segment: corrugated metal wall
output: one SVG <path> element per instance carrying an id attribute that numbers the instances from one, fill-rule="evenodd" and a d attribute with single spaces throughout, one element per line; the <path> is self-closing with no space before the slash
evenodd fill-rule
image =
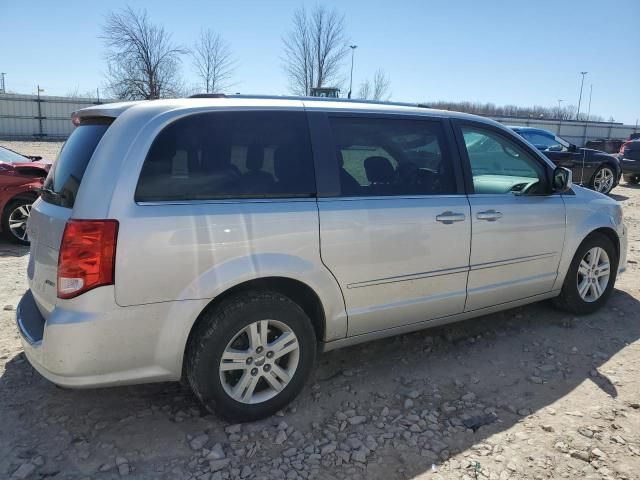
<path id="1" fill-rule="evenodd" d="M 87 98 L 76 98 L 13 94 L 0 94 L 0 137 L 22 139 L 53 138 L 66 139 L 74 128 L 71 122 L 71 114 L 75 111 L 96 104 L 109 102 L 109 100 L 102 100 Z"/>
<path id="2" fill-rule="evenodd" d="M 82 99 L 75 99 L 66 97 L 44 96 L 29 95 L 7 94 L 0 94 L 0 137 L 22 139 L 53 138 L 66 139 L 73 129 L 70 119 L 73 112 L 82 108 L 100 103 L 107 103 L 114 100 Z M 628 139 L 630 134 L 638 131 L 637 126 L 616 123 L 565 121 L 500 117 L 492 117 L 498 121 L 507 125 L 531 126 L 550 130 L 577 145 L 582 146 L 589 140 L 600 139 Z"/>

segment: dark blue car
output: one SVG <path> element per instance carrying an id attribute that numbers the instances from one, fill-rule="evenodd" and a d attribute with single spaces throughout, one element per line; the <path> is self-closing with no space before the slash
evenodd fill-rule
<path id="1" fill-rule="evenodd" d="M 557 165 L 572 170 L 574 183 L 586 186 L 601 193 L 608 194 L 619 182 L 622 172 L 620 163 L 616 157 L 601 151 L 584 148 L 580 148 L 549 131 L 531 127 L 511 126 L 510 128 L 516 132 L 541 151 L 552 161 Z"/>

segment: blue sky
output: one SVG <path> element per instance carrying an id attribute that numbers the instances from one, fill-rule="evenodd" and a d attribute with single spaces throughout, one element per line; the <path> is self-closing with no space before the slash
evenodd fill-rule
<path id="1" fill-rule="evenodd" d="M 577 104 L 581 71 L 589 71 L 584 84 L 587 100 L 589 85 L 593 84 L 592 113 L 633 124 L 640 115 L 640 63 L 637 59 L 637 48 L 640 43 L 640 0 L 531 0 L 527 2 L 490 0 L 423 0 L 356 0 L 319 2 L 328 6 L 336 6 L 345 14 L 349 36 L 358 47 L 355 58 L 354 89 L 366 77 L 371 77 L 377 68 L 384 68 L 391 80 L 392 99 L 399 101 L 465 100 L 506 104 L 555 106 L 558 99 L 564 99 L 564 105 Z M 49 94 L 66 94 L 77 86 L 81 93 L 104 86 L 104 48 L 98 36 L 106 14 L 128 3 L 137 8 L 146 8 L 154 22 L 161 23 L 172 33 L 175 41 L 190 47 L 204 26 L 220 32 L 231 46 L 238 61 L 235 90 L 244 93 L 287 94 L 288 83 L 281 67 L 282 37 L 289 27 L 292 11 L 301 4 L 312 6 L 318 3 L 299 0 L 224 2 L 214 0 L 152 1 L 90 1 L 0 0 L 0 30 L 1 34 L 0 71 L 6 72 L 7 90 L 33 94 L 38 83 Z M 183 76 L 188 83 L 196 82 L 186 57 Z M 345 62 L 345 78 L 349 67 Z"/>

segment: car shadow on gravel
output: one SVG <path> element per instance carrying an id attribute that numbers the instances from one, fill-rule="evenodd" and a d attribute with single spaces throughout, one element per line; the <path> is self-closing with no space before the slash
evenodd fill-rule
<path id="1" fill-rule="evenodd" d="M 9 242 L 4 239 L 0 237 L 0 257 L 21 257 L 29 254 L 29 246 L 21 245 Z"/>
<path id="2" fill-rule="evenodd" d="M 281 457 L 286 450 L 296 447 L 301 454 L 310 444 L 320 445 L 333 435 L 339 447 L 349 438 L 376 440 L 366 456 L 366 467 L 353 456 L 339 467 L 334 460 L 321 467 L 321 478 L 345 478 L 340 469 L 353 468 L 356 473 L 347 477 L 408 479 L 427 471 L 458 452 L 462 452 L 546 408 L 585 382 L 597 384 L 603 397 L 618 397 L 616 371 L 605 363 L 640 337 L 639 301 L 623 291 L 615 290 L 606 308 L 597 313 L 579 318 L 557 311 L 547 301 L 454 324 L 321 354 L 315 373 L 298 399 L 280 416 L 242 425 L 242 436 L 229 437 L 224 430 L 228 424 L 205 412 L 188 391 L 177 382 L 105 389 L 69 390 L 58 388 L 39 376 L 20 353 L 9 360 L 0 378 L 0 432 L 0 472 L 10 472 L 25 459 L 37 454 L 46 456 L 45 469 L 99 476 L 100 465 L 120 455 L 136 466 L 137 472 L 152 475 L 157 464 L 173 461 L 188 470 L 188 462 L 194 458 L 186 436 L 206 432 L 211 445 L 220 441 L 228 450 L 232 465 L 255 464 L 260 458 L 235 457 L 233 452 L 260 444 L 259 450 L 270 459 Z M 283 443 L 275 444 L 276 425 L 284 420 L 293 429 L 304 434 L 295 441 L 293 434 Z M 350 421 L 356 415 L 366 421 Z"/>

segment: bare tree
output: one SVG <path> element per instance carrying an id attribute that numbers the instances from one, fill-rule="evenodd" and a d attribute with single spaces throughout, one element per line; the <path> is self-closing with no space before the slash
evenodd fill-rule
<path id="1" fill-rule="evenodd" d="M 387 101 L 391 98 L 390 85 L 390 79 L 384 71 L 383 69 L 379 69 L 375 72 L 372 83 L 368 78 L 360 85 L 359 94 L 359 98 L 380 101 Z"/>
<path id="2" fill-rule="evenodd" d="M 219 33 L 215 33 L 210 29 L 201 31 L 199 39 L 191 53 L 194 68 L 207 93 L 220 92 L 234 85 L 231 79 L 235 70 L 236 63 L 234 59 L 230 48 Z"/>
<path id="3" fill-rule="evenodd" d="M 371 98 L 371 92 L 372 90 L 371 83 L 369 79 L 365 79 L 365 81 L 361 83 L 359 89 L 358 98 L 366 100 Z"/>
<path id="4" fill-rule="evenodd" d="M 118 99 L 154 99 L 178 96 L 182 89 L 179 69 L 181 62 L 181 57 L 186 51 L 172 42 L 171 35 L 161 26 L 151 23 L 145 10 L 136 13 L 130 6 L 118 12 L 113 12 L 108 15 L 104 26 L 102 38 L 107 49 L 107 80 L 109 92 Z"/>
<path id="5" fill-rule="evenodd" d="M 337 10 L 329 10 L 321 5 L 317 5 L 310 14 L 302 6 L 294 12 L 292 30 L 283 38 L 284 52 L 283 62 L 285 71 L 289 79 L 291 89 L 295 94 L 304 95 L 309 95 L 312 87 L 336 86 L 331 84 L 339 82 L 340 70 L 344 59 L 348 52 L 344 15 L 339 14 Z"/>
<path id="6" fill-rule="evenodd" d="M 372 96 L 374 100 L 382 100 L 386 101 L 390 99 L 391 95 L 390 88 L 390 79 L 382 69 L 378 69 L 374 74 L 373 83 L 373 91 Z"/>

